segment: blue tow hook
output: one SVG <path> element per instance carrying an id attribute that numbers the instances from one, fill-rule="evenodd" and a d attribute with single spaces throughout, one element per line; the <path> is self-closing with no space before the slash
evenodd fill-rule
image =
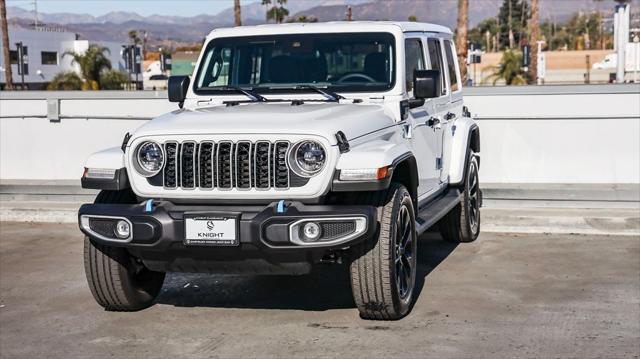
<path id="1" fill-rule="evenodd" d="M 147 213 L 151 213 L 153 210 L 153 199 L 150 199 L 146 201 L 145 208 L 145 212 Z"/>
<path id="2" fill-rule="evenodd" d="M 277 205 L 277 213 L 284 213 L 285 207 L 285 202 L 284 200 L 280 200 Z"/>

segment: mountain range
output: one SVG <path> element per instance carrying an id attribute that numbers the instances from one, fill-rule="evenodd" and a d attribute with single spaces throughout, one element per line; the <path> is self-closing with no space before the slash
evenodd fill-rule
<path id="1" fill-rule="evenodd" d="M 191 17 L 158 15 L 143 16 L 133 12 L 115 11 L 99 16 L 87 14 L 63 13 L 38 13 L 38 20 L 48 26 L 62 27 L 78 34 L 84 38 L 99 41 L 126 41 L 129 29 L 144 30 L 149 33 L 149 41 L 153 44 L 169 43 L 171 45 L 200 42 L 212 28 L 233 25 L 233 8 L 231 7 L 216 14 L 203 14 Z M 419 21 L 436 23 L 449 27 L 455 27 L 457 15 L 457 1 L 453 0 L 289 0 L 286 6 L 293 18 L 301 16 L 313 17 L 320 21 L 344 20 L 346 16 L 346 6 L 351 4 L 354 20 L 406 20 L 410 16 L 416 16 Z M 540 13 L 541 19 L 565 20 L 578 11 L 612 10 L 615 3 L 610 0 L 540 0 Z M 496 15 L 503 0 L 469 0 L 469 18 L 471 27 L 485 19 Z M 258 2 L 242 6 L 243 25 L 251 25 L 265 23 L 266 8 Z M 10 24 L 25 27 L 31 26 L 35 18 L 35 12 L 18 7 L 8 6 L 7 11 Z M 632 6 L 640 6 L 640 0 L 633 0 Z"/>

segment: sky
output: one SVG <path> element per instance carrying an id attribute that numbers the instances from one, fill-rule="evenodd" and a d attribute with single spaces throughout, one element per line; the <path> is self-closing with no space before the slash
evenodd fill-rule
<path id="1" fill-rule="evenodd" d="M 146 16 L 154 14 L 165 15 L 190 16 L 201 14 L 216 14 L 225 9 L 233 6 L 233 0 L 37 0 L 38 11 L 48 13 L 66 12 L 71 13 L 86 13 L 97 16 L 113 11 L 119 11 L 134 12 Z M 16 6 L 28 10 L 33 10 L 34 6 L 33 4 L 34 0 L 6 0 L 7 6 Z M 258 1 L 259 0 L 241 0 L 242 5 Z"/>

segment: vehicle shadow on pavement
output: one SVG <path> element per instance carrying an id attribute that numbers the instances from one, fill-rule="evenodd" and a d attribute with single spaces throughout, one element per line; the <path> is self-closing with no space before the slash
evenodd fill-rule
<path id="1" fill-rule="evenodd" d="M 253 309 L 284 309 L 316 311 L 351 308 L 355 307 L 351 293 L 349 274 L 347 265 L 324 265 L 316 266 L 310 275 L 298 276 L 225 276 L 210 274 L 168 273 L 161 292 L 156 303 L 183 307 L 248 308 Z M 416 299 L 426 282 L 426 277 L 455 249 L 456 245 L 443 241 L 437 234 L 428 233 L 420 237 L 418 248 L 418 263 L 416 285 Z"/>
<path id="2" fill-rule="evenodd" d="M 441 263 L 457 248 L 458 244 L 446 241 L 436 232 L 427 232 L 419 237 L 418 246 L 418 262 L 415 289 L 415 295 L 416 301 L 428 280 L 428 277 L 433 270 Z"/>

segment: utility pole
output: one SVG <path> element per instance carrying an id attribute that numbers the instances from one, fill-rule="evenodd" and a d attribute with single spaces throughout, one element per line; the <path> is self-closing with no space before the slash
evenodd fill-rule
<path id="1" fill-rule="evenodd" d="M 34 26 L 35 30 L 38 30 L 39 23 L 38 16 L 38 9 L 37 0 L 35 0 L 33 1 L 34 9 L 35 18 L 34 21 Z"/>
<path id="2" fill-rule="evenodd" d="M 539 25 L 539 21 L 538 0 L 531 0 L 531 18 L 529 23 L 530 31 L 530 41 L 529 41 L 531 52 L 531 56 L 530 71 L 529 76 L 530 80 L 537 83 L 538 71 L 538 48 L 539 32 L 540 28 Z"/>
<path id="3" fill-rule="evenodd" d="M 240 26 L 242 25 L 241 16 L 241 7 L 240 0 L 234 0 L 234 10 L 235 26 Z"/>
<path id="4" fill-rule="evenodd" d="M 7 19 L 6 8 L 5 0 L 0 0 L 0 17 L 2 36 L 2 46 L 4 63 L 5 81 L 5 90 L 13 90 L 14 88 L 12 78 L 12 70 L 11 66 L 9 40 Z"/>
<path id="5" fill-rule="evenodd" d="M 467 66 L 468 38 L 468 14 L 469 0 L 458 0 L 458 10 L 456 42 L 456 48 L 460 65 L 461 78 L 464 85 L 467 81 Z"/>
<path id="6" fill-rule="evenodd" d="M 508 0 L 508 33 L 509 49 L 512 50 L 514 45 L 514 37 L 512 27 L 512 1 Z"/>

